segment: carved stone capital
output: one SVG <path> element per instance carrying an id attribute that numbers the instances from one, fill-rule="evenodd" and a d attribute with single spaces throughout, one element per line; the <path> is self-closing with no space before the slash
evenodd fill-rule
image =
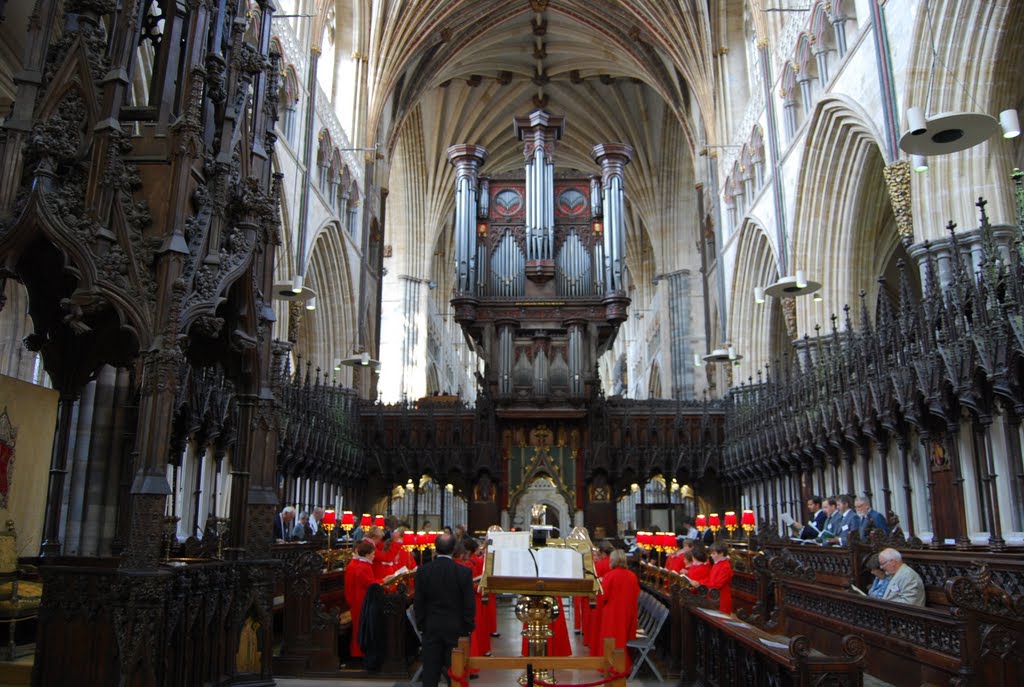
<path id="1" fill-rule="evenodd" d="M 899 160 L 886 166 L 883 171 L 896 221 L 897 231 L 903 242 L 908 245 L 913 242 L 913 229 L 911 195 L 911 166 L 908 160 Z"/>

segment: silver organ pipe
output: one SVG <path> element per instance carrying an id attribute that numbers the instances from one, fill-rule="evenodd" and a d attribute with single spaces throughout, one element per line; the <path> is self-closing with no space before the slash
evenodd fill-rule
<path id="1" fill-rule="evenodd" d="M 491 256 L 490 265 L 490 296 L 503 297 L 521 297 L 525 291 L 525 259 L 510 231 L 499 242 Z"/>
<path id="2" fill-rule="evenodd" d="M 447 153 L 449 161 L 456 168 L 456 212 L 454 229 L 455 235 L 455 266 L 456 274 L 455 287 L 458 294 L 473 294 L 476 290 L 476 229 L 478 172 L 480 166 L 487 158 L 487 150 L 481 146 L 458 144 L 449 147 Z"/>
<path id="3" fill-rule="evenodd" d="M 583 351 L 582 324 L 574 323 L 569 326 L 568 356 L 569 376 L 569 390 L 570 396 L 579 397 L 583 395 L 583 372 L 584 368 Z"/>
<path id="4" fill-rule="evenodd" d="M 566 238 L 557 256 L 556 265 L 558 295 L 564 297 L 573 297 L 588 296 L 593 294 L 593 281 L 590 256 L 576 232 L 572 231 Z"/>
<path id="5" fill-rule="evenodd" d="M 604 214 L 604 248 L 605 254 L 604 287 L 606 293 L 623 291 L 622 274 L 624 263 L 624 240 L 625 234 L 624 211 L 624 190 L 623 181 L 625 165 L 631 160 L 633 152 L 631 145 L 610 143 L 595 146 L 592 153 L 595 160 L 601 164 L 604 196 L 603 210 Z"/>
<path id="6" fill-rule="evenodd" d="M 513 326 L 505 324 L 500 327 L 499 336 L 499 393 L 504 395 L 512 393 L 512 378 L 514 349 L 513 334 Z"/>
<path id="7" fill-rule="evenodd" d="M 489 178 L 482 176 L 479 182 L 478 203 L 478 218 L 484 220 L 488 219 L 489 215 L 489 199 L 490 195 L 489 186 Z"/>

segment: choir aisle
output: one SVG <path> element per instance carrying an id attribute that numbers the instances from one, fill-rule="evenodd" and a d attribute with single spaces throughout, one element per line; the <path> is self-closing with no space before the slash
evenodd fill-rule
<path id="1" fill-rule="evenodd" d="M 498 628 L 501 636 L 492 640 L 492 651 L 495 656 L 518 656 L 521 648 L 521 623 L 515 618 L 512 597 L 499 599 L 498 614 Z M 483 671 L 478 679 L 470 681 L 471 687 L 507 687 L 515 684 L 519 674 L 512 671 Z M 556 672 L 556 678 L 561 686 L 594 681 L 599 677 L 595 671 L 575 671 L 561 670 Z M 406 687 L 413 683 L 406 681 L 356 679 L 343 681 L 333 680 L 331 684 L 343 684 L 350 687 Z M 641 669 L 636 679 L 629 682 L 630 686 L 647 687 L 664 687 L 672 682 L 659 683 L 646 667 Z M 328 682 L 317 680 L 276 678 L 276 682 L 281 687 L 322 687 Z M 573 634 L 570 628 L 570 639 L 574 655 L 580 656 L 586 655 L 581 636 Z M 565 607 L 568 626 L 572 629 L 572 604 L 566 599 Z"/>

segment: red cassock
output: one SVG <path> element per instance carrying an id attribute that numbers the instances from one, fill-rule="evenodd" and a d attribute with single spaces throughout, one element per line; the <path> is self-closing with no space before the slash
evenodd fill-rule
<path id="1" fill-rule="evenodd" d="M 560 597 L 555 597 L 558 609 L 558 616 L 553 623 L 549 626 L 552 631 L 552 635 L 547 642 L 547 656 L 571 656 L 572 652 L 562 600 Z M 521 656 L 529 656 L 529 646 L 525 635 L 522 640 Z M 525 630 L 525 623 L 523 627 Z"/>
<path id="2" fill-rule="evenodd" d="M 635 639 L 637 626 L 638 604 L 640 589 L 637 577 L 632 571 L 621 567 L 612 569 L 602 579 L 603 594 L 598 597 L 598 605 L 601 615 L 599 636 L 602 644 L 605 637 L 614 637 L 615 647 L 626 650 L 626 671 L 631 670 L 631 662 L 626 645 L 627 641 Z"/>
<path id="3" fill-rule="evenodd" d="M 362 657 L 363 653 L 358 644 L 358 637 L 359 623 L 362 606 L 369 586 L 377 581 L 373 571 L 372 564 L 361 559 L 353 558 L 345 568 L 344 579 L 344 593 L 351 612 L 352 626 L 350 645 L 350 656 L 355 657 Z"/>
<path id="4" fill-rule="evenodd" d="M 707 581 L 703 584 L 710 589 L 718 589 L 720 594 L 719 601 L 719 610 L 723 613 L 732 613 L 733 607 L 731 593 L 731 583 L 733 576 L 733 570 L 730 561 L 726 558 L 714 564 Z"/>
<path id="5" fill-rule="evenodd" d="M 676 572 L 682 572 L 685 567 L 685 557 L 681 551 L 674 553 L 667 558 L 665 568 L 668 570 Z"/>
<path id="6" fill-rule="evenodd" d="M 395 569 L 395 557 L 400 547 L 393 547 L 386 549 L 384 545 L 379 543 L 376 550 L 373 561 L 373 569 L 375 576 L 378 580 L 382 580 L 393 573 Z"/>
<path id="7" fill-rule="evenodd" d="M 599 636 L 601 613 L 600 594 L 597 605 L 591 609 L 588 601 L 584 615 L 583 626 L 584 640 L 591 656 L 603 656 L 602 642 Z M 610 561 L 607 557 L 595 562 L 595 572 L 597 577 L 603 581 L 603 577 L 610 571 Z"/>
<path id="8" fill-rule="evenodd" d="M 686 569 L 686 575 L 695 582 L 707 586 L 707 581 L 710 576 L 712 565 L 707 563 L 694 562 L 690 567 Z"/>
<path id="9" fill-rule="evenodd" d="M 491 628 L 485 618 L 488 612 L 487 606 L 492 605 L 493 601 L 489 599 L 490 604 L 484 604 L 479 589 L 479 583 L 474 583 L 474 588 L 476 603 L 475 617 L 477 621 L 471 636 L 471 656 L 481 656 L 489 654 L 492 650 L 491 643 Z M 483 574 L 484 563 L 483 559 L 477 556 L 472 556 L 469 562 L 474 578 L 477 578 Z"/>

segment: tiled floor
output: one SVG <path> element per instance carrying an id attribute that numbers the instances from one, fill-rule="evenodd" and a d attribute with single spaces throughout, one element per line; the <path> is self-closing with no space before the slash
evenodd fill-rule
<path id="1" fill-rule="evenodd" d="M 520 623 L 515 619 L 511 599 L 503 599 L 498 605 L 498 621 L 501 637 L 492 640 L 493 656 L 518 656 L 521 648 Z M 406 687 L 412 683 L 402 681 L 357 679 L 324 681 L 320 680 L 303 680 L 279 678 L 275 680 L 280 687 L 323 687 L 327 684 L 343 684 L 347 687 Z M 483 671 L 479 679 L 470 682 L 472 687 L 516 687 L 519 674 L 514 671 Z M 560 684 L 590 682 L 600 678 L 596 671 L 555 671 L 555 678 Z M 666 687 L 674 683 L 672 679 L 660 684 L 646 666 L 640 670 L 638 678 L 628 683 L 639 687 Z M 570 637 L 575 655 L 586 655 L 579 636 L 572 634 L 570 629 Z M 572 627 L 572 604 L 565 604 L 568 625 Z"/>

